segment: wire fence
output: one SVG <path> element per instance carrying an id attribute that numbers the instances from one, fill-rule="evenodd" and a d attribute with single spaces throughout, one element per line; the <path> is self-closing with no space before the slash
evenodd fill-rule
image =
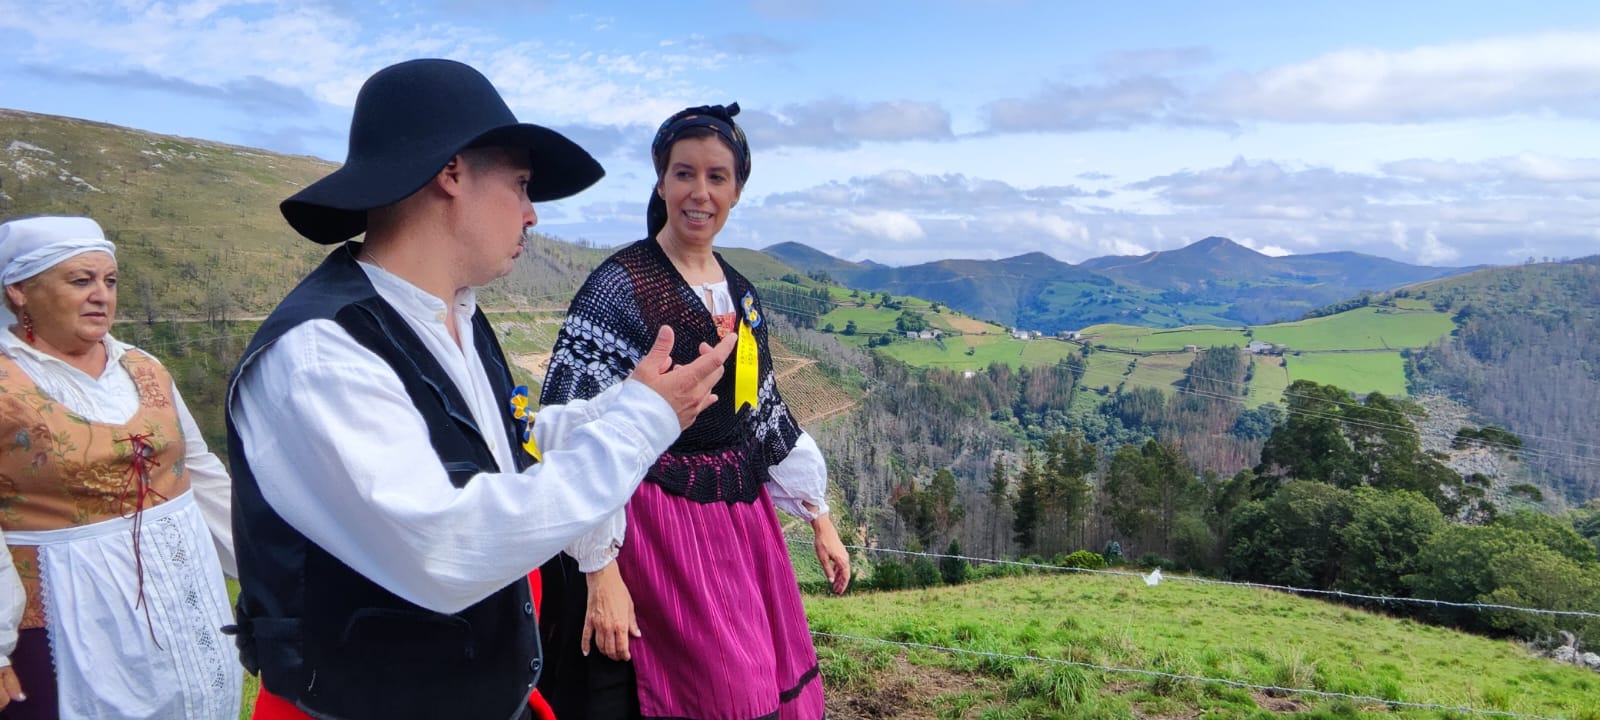
<path id="1" fill-rule="evenodd" d="M 1352 693 L 1257 683 L 1234 679 L 1108 665 L 1027 654 L 1016 654 L 940 645 L 930 643 L 870 637 L 830 631 L 812 631 L 813 637 L 914 650 L 924 650 L 954 655 L 1062 666 L 1114 674 L 1228 687 L 1280 696 L 1291 695 L 1323 699 L 1342 699 L 1370 706 L 1479 716 L 1512 718 L 1520 720 L 1563 720 L 1555 717 L 1459 705 L 1409 701 Z M 1214 580 L 1183 575 L 1161 576 L 1129 571 L 1065 567 L 1031 562 L 851 545 L 845 545 L 851 552 L 878 553 L 934 559 L 954 559 L 975 563 L 1016 566 L 1032 570 L 1082 573 L 1096 575 L 1137 578 L 1149 586 L 1171 581 L 1207 585 L 1257 589 L 1389 603 L 1411 603 L 1473 609 L 1506 611 L 1600 619 L 1600 613 L 1556 610 L 1484 603 L 1462 603 L 1422 598 L 1403 598 L 1265 584 Z M 811 545 L 811 540 L 798 537 L 785 537 L 790 544 Z"/>
<path id="2" fill-rule="evenodd" d="M 1282 585 L 1219 580 L 1187 575 L 1159 575 L 1159 582 L 1180 582 L 1202 585 L 1260 589 L 1297 594 L 1322 596 L 1384 604 L 1404 605 L 1408 604 L 1466 609 L 1502 611 L 1600 620 L 1600 613 L 1574 610 L 1560 610 L 1490 603 L 1458 602 L 1435 599 L 1373 595 L 1334 590 L 1304 588 Z M 1133 571 L 1081 568 L 1030 562 L 853 545 L 845 545 L 851 551 L 873 554 L 886 554 L 933 559 L 954 559 L 968 562 L 1019 567 L 1026 569 L 1136 578 L 1146 581 L 1151 579 L 1150 575 Z M 787 538 L 791 544 L 803 543 L 809 545 L 810 541 L 803 538 Z"/>
<path id="3" fill-rule="evenodd" d="M 813 637 L 898 647 L 904 649 L 928 650 L 950 654 L 1046 664 L 1110 673 L 1223 686 L 1271 694 L 1289 694 L 1328 699 L 1342 699 L 1369 705 L 1377 705 L 1395 709 L 1405 709 L 1467 714 L 1480 716 L 1512 718 L 1518 720 L 1563 720 L 1554 717 L 1472 707 L 1397 700 L 1364 695 L 1304 688 L 1259 684 L 1236 680 L 1143 669 L 1118 667 L 1032 655 L 1024 655 L 948 647 L 924 643 L 890 640 L 830 632 L 812 631 Z"/>

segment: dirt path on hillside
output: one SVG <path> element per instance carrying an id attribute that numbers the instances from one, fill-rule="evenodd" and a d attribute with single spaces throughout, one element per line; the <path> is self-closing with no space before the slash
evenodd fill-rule
<path id="1" fill-rule="evenodd" d="M 528 371 L 542 380 L 546 373 L 551 353 L 533 353 L 515 354 L 510 356 L 512 363 Z"/>
<path id="2" fill-rule="evenodd" d="M 776 380 L 782 380 L 811 365 L 815 364 L 815 360 L 810 358 L 795 356 L 781 356 L 773 355 L 774 364 L 786 363 L 792 363 L 787 367 L 776 375 Z"/>

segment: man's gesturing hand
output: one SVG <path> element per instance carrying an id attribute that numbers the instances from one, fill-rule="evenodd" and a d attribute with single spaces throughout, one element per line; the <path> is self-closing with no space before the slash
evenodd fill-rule
<path id="1" fill-rule="evenodd" d="M 678 416 L 681 428 L 687 428 L 701 411 L 713 404 L 718 398 L 709 392 L 723 374 L 725 361 L 735 346 L 737 336 L 731 332 L 713 347 L 701 342 L 699 358 L 687 365 L 673 366 L 670 355 L 674 340 L 672 327 L 663 325 L 660 329 L 654 344 L 649 352 L 640 362 L 630 377 L 644 384 L 662 396 L 673 408 Z"/>

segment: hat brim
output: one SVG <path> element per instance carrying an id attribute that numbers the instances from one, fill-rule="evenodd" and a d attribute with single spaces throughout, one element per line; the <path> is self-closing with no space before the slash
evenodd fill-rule
<path id="1" fill-rule="evenodd" d="M 491 129 L 454 147 L 432 153 L 420 152 L 403 157 L 347 164 L 283 201 L 279 209 L 289 224 L 304 237 L 321 244 L 334 244 L 362 234 L 366 231 L 367 211 L 396 203 L 425 186 L 452 158 L 468 147 L 496 146 L 528 149 L 533 167 L 527 192 L 532 202 L 547 202 L 573 196 L 599 181 L 605 175 L 603 167 L 583 148 L 552 129 L 526 123 Z"/>

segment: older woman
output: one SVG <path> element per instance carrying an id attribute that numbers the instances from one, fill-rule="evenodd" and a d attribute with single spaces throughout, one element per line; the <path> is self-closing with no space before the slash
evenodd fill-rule
<path id="1" fill-rule="evenodd" d="M 732 119 L 738 106 L 689 108 L 668 118 L 651 147 L 658 182 L 650 199 L 648 237 L 617 252 L 592 273 L 573 301 L 553 354 L 540 399 L 547 404 L 591 397 L 628 376 L 650 343 L 649 328 L 668 323 L 677 331 L 674 361 L 693 361 L 699 344 L 737 333 L 736 353 L 715 393 L 718 398 L 655 464 L 623 513 L 571 547 L 564 562 L 547 566 L 543 623 L 549 650 L 542 688 L 561 717 L 646 717 L 714 719 L 821 718 L 824 706 L 817 660 L 774 505 L 811 522 L 817 554 L 836 592 L 843 592 L 849 580 L 849 558 L 828 515 L 825 462 L 815 442 L 799 428 L 776 388 L 767 341 L 769 326 L 754 286 L 713 251 L 714 241 L 739 197 L 750 170 L 748 142 Z"/>
<path id="2" fill-rule="evenodd" d="M 118 298 L 115 249 L 92 219 L 71 217 L 35 217 L 0 223 L 0 275 L 6 311 L 0 329 L 0 529 L 16 574 L 0 572 L 0 651 L 7 667 L 0 671 L 0 718 L 174 718 L 230 720 L 239 713 L 242 671 L 220 627 L 230 619 L 223 571 L 233 572 L 227 476 L 218 459 L 208 451 L 170 376 L 156 359 L 109 336 Z"/>

